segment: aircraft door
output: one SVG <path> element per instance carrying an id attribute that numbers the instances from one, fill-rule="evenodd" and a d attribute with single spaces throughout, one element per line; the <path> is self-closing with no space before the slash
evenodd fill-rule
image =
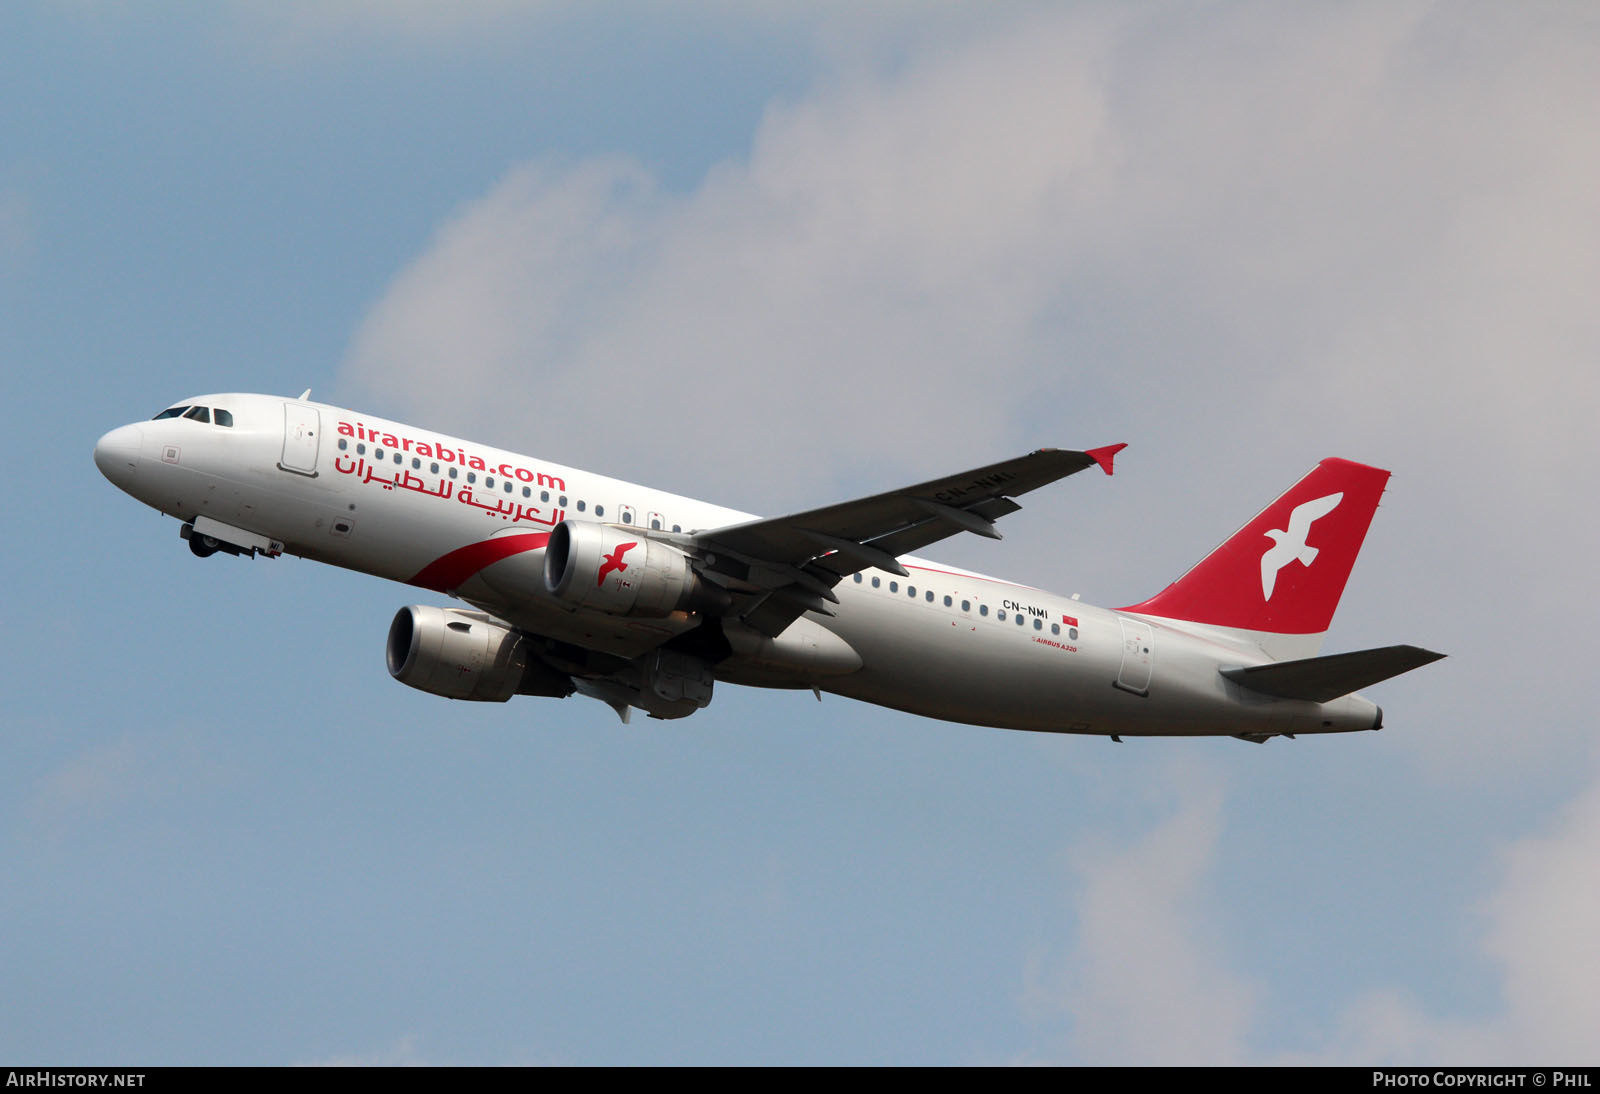
<path id="1" fill-rule="evenodd" d="M 1119 616 L 1123 645 L 1122 659 L 1116 686 L 1124 690 L 1141 695 L 1148 695 L 1152 666 L 1153 630 L 1149 624 Z"/>
<path id="2" fill-rule="evenodd" d="M 283 450 L 279 467 L 284 470 L 315 477 L 319 446 L 320 422 L 320 413 L 317 408 L 295 403 L 284 403 L 285 425 Z"/>

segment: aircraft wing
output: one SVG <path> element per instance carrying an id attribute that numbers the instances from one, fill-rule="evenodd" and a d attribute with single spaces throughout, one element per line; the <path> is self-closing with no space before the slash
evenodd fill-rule
<path id="1" fill-rule="evenodd" d="M 1098 464 L 1109 475 L 1113 458 L 1123 444 L 1085 451 L 1042 449 L 1023 456 L 881 494 L 795 514 L 701 531 L 684 538 L 707 563 L 705 575 L 724 584 L 740 598 L 739 616 L 762 632 L 775 636 L 808 609 L 831 614 L 827 604 L 837 599 L 831 588 L 845 576 L 873 567 L 902 575 L 906 573 L 895 558 L 964 531 L 999 539 L 994 521 L 1021 508 L 1012 498 Z"/>

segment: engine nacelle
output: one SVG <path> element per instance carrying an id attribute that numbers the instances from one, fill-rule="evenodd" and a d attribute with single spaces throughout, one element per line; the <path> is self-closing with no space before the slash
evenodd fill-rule
<path id="1" fill-rule="evenodd" d="M 544 581 L 549 593 L 576 607 L 581 606 L 620 616 L 664 617 L 676 611 L 724 611 L 732 602 L 726 591 L 705 581 L 694 570 L 686 553 L 627 528 L 568 519 L 553 528 L 544 555 Z"/>
<path id="2" fill-rule="evenodd" d="M 566 697 L 574 690 L 569 678 L 553 671 L 531 654 L 521 634 L 485 613 L 427 606 L 411 606 L 400 609 L 392 621 L 386 644 L 387 666 L 394 679 L 423 691 L 453 699 L 506 702 L 514 694 Z"/>

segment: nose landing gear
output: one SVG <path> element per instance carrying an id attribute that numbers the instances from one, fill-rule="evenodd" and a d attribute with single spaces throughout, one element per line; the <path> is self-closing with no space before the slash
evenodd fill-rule
<path id="1" fill-rule="evenodd" d="M 187 538 L 190 550 L 196 557 L 205 558 L 211 556 L 224 546 L 221 541 L 214 537 L 197 533 L 189 526 L 189 534 Z"/>
<path id="2" fill-rule="evenodd" d="M 281 541 L 223 523 L 202 514 L 180 528 L 180 537 L 188 541 L 191 552 L 198 557 L 205 558 L 220 551 L 231 555 L 254 558 L 259 554 L 275 558 L 284 552 L 285 544 Z"/>
<path id="3" fill-rule="evenodd" d="M 196 530 L 193 523 L 183 525 L 180 531 L 180 536 L 187 540 L 191 553 L 199 558 L 207 558 L 220 551 L 237 556 L 246 553 L 238 547 L 213 535 Z"/>

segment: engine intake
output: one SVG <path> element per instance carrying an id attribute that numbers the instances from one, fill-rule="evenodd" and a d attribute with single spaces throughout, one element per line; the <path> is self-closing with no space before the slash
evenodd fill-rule
<path id="1" fill-rule="evenodd" d="M 678 611 L 725 611 L 732 603 L 727 591 L 702 579 L 694 570 L 686 553 L 627 528 L 569 519 L 553 528 L 544 555 L 544 582 L 549 593 L 576 607 L 586 607 L 620 616 L 664 617 Z"/>
<path id="2" fill-rule="evenodd" d="M 521 634 L 487 613 L 427 606 L 411 606 L 399 609 L 390 626 L 386 647 L 388 670 L 396 680 L 423 691 L 453 699 L 504 702 L 516 694 L 564 697 L 574 690 L 569 678 L 552 670 L 532 654 Z"/>

